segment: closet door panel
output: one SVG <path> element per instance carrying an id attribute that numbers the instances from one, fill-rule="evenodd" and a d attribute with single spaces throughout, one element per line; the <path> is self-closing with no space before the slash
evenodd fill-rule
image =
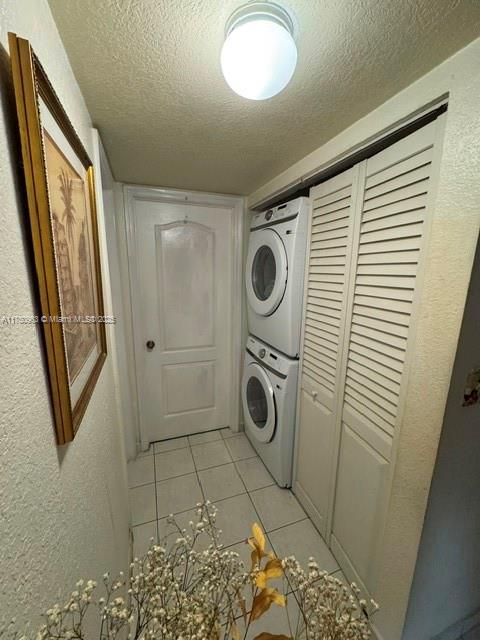
<path id="1" fill-rule="evenodd" d="M 313 189 L 311 193 L 312 207 L 308 259 L 306 266 L 304 320 L 302 347 L 299 407 L 297 432 L 295 492 L 320 531 L 326 536 L 333 493 L 332 481 L 338 443 L 338 408 L 341 397 L 341 369 L 347 308 L 347 290 L 350 273 L 354 219 L 353 201 L 359 172 L 357 166 Z"/>
<path id="2" fill-rule="evenodd" d="M 301 428 L 297 440 L 297 450 L 298 460 L 295 484 L 295 491 L 307 512 L 318 529 L 325 537 L 327 520 L 329 497 L 330 477 L 334 461 L 332 454 L 334 431 L 334 416 L 331 411 L 321 404 L 313 399 L 312 392 L 306 389 L 302 389 L 300 399 Z"/>
<path id="3" fill-rule="evenodd" d="M 380 545 L 388 502 L 389 474 L 394 439 L 400 427 L 406 375 L 419 282 L 418 275 L 428 213 L 436 123 L 433 122 L 366 161 L 363 190 L 355 241 L 358 247 L 358 253 L 350 274 L 347 295 L 350 301 L 343 352 L 344 391 L 341 406 L 342 427 L 333 513 L 331 545 L 348 577 L 360 583 L 375 597 L 375 567 L 376 552 Z"/>
<path id="4" fill-rule="evenodd" d="M 392 439 L 400 421 L 402 382 L 406 365 L 417 284 L 418 269 L 424 234 L 433 157 L 433 147 L 436 123 L 433 122 L 366 161 L 365 179 L 358 236 L 358 260 L 352 271 L 348 294 L 353 300 L 346 355 L 344 410 L 355 417 L 355 425 L 363 421 L 369 428 L 369 433 L 379 430 Z"/>
<path id="5" fill-rule="evenodd" d="M 401 425 L 409 356 L 413 343 L 422 256 L 431 199 L 433 167 L 438 155 L 434 147 L 435 137 L 443 126 L 438 119 L 376 155 L 311 190 L 312 210 L 311 230 L 305 287 L 305 308 L 300 381 L 299 419 L 297 425 L 297 466 L 295 488 L 308 513 L 316 513 L 315 523 L 320 527 L 348 578 L 356 581 L 375 597 L 376 555 L 382 541 L 395 441 Z"/>
<path id="6" fill-rule="evenodd" d="M 306 293 L 302 365 L 301 374 L 302 388 L 307 387 L 324 407 L 332 413 L 338 400 L 337 394 L 345 323 L 347 282 L 349 277 L 352 239 L 353 217 L 353 208 L 352 201 L 358 172 L 358 168 L 353 168 L 323 183 L 311 191 L 312 207 L 308 262 L 306 269 Z"/>
<path id="7" fill-rule="evenodd" d="M 352 566 L 369 593 L 374 590 L 374 570 L 376 554 L 380 541 L 382 516 L 381 507 L 386 488 L 388 462 L 373 449 L 365 440 L 360 437 L 347 425 L 342 425 L 342 439 L 338 464 L 338 476 L 333 527 L 332 548 L 337 550 L 340 556 L 346 556 L 348 564 Z"/>

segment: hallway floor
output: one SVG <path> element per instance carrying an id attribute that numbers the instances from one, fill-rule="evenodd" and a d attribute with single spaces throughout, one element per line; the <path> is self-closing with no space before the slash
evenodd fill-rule
<path id="1" fill-rule="evenodd" d="M 215 431 L 153 443 L 148 452 L 142 454 L 128 465 L 131 508 L 133 521 L 134 555 L 141 555 L 148 549 L 151 538 L 157 540 L 169 532 L 167 517 L 172 512 L 181 526 L 186 526 L 190 520 L 196 520 L 195 508 L 197 503 L 208 499 L 218 507 L 217 524 L 222 533 L 223 547 L 237 551 L 248 568 L 250 561 L 250 551 L 244 540 L 250 535 L 252 522 L 258 522 L 267 534 L 269 545 L 278 556 L 295 555 L 298 561 L 305 566 L 312 555 L 322 568 L 345 581 L 338 564 L 291 491 L 277 486 L 244 434 L 236 434 L 227 429 Z M 286 610 L 274 607 L 251 629 L 253 637 L 266 628 L 270 633 L 286 633 Z M 288 604 L 290 620 L 294 619 L 295 599 L 290 597 Z M 277 587 L 287 594 L 291 591 L 288 583 Z"/>

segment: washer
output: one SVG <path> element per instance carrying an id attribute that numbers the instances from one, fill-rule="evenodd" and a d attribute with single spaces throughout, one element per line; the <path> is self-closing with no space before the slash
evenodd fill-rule
<path id="1" fill-rule="evenodd" d="M 292 474 L 295 422 L 295 414 L 298 368 L 298 360 L 289 358 L 250 335 L 247 341 L 242 386 L 242 400 L 246 435 L 280 487 L 290 487 L 292 483 Z"/>
<path id="2" fill-rule="evenodd" d="M 249 333 L 290 357 L 298 357 L 299 351 L 307 229 L 308 225 L 309 199 L 301 197 L 262 213 L 254 214 L 251 220 L 249 246 L 246 264 L 246 287 L 248 306 L 248 317 Z"/>

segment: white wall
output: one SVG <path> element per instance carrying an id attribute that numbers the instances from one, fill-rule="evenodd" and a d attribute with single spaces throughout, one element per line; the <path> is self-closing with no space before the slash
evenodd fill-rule
<path id="1" fill-rule="evenodd" d="M 449 100 L 444 145 L 427 254 L 422 297 L 410 371 L 403 425 L 396 443 L 396 459 L 387 519 L 380 556 L 376 597 L 382 607 L 375 622 L 378 634 L 386 640 L 398 640 L 402 633 L 444 413 L 480 223 L 480 63 L 480 39 L 478 39 L 365 117 L 249 196 L 248 207 L 253 207 L 292 184 L 298 183 L 334 160 L 347 154 L 350 149 L 357 148 L 405 120 L 424 106 L 448 94 Z"/>
<path id="2" fill-rule="evenodd" d="M 128 560 L 128 506 L 124 464 L 114 394 L 112 358 L 108 357 L 75 441 L 58 449 L 55 442 L 41 332 L 37 326 L 0 326 L 0 539 L 1 543 L 0 630 L 15 616 L 20 627 L 29 619 L 38 622 L 35 617 L 58 597 L 65 597 L 79 577 L 99 578 L 105 569 L 116 572 L 126 567 Z M 0 250 L 0 315 L 31 315 L 38 309 L 33 280 L 34 268 L 29 239 L 28 217 L 21 166 L 21 159 L 8 53 L 7 32 L 13 31 L 31 41 L 91 158 L 94 152 L 90 118 L 61 42 L 46 0 L 3 0 L 0 4 Z M 108 292 L 108 277 L 103 285 Z"/>
<path id="3" fill-rule="evenodd" d="M 432 638 L 454 625 L 451 637 L 456 639 L 465 630 L 463 620 L 475 612 L 480 612 L 480 466 L 479 462 L 480 442 L 480 404 L 469 407 L 462 407 L 463 393 L 468 373 L 480 367 L 480 243 L 477 250 L 452 378 L 444 421 L 421 541 L 404 633 L 404 639 Z M 462 620 L 460 627 L 455 624 Z"/>
<path id="4" fill-rule="evenodd" d="M 123 211 L 123 201 L 117 202 L 116 193 L 122 190 L 121 184 L 115 182 L 106 154 L 98 134 L 99 163 L 101 167 L 102 182 L 99 197 L 102 201 L 105 223 L 105 235 L 106 251 L 108 258 L 111 288 L 111 313 L 116 319 L 115 325 L 111 326 L 112 340 L 112 348 L 111 353 L 114 365 L 114 375 L 117 405 L 119 410 L 119 421 L 123 435 L 127 460 L 134 459 L 137 454 L 137 444 L 138 436 L 137 431 L 136 416 L 133 409 L 132 398 L 134 387 L 133 363 L 129 364 L 127 346 L 127 332 L 130 326 L 130 317 L 125 311 L 123 301 L 123 292 L 121 276 L 121 261 L 119 255 L 118 238 L 119 234 L 117 210 L 120 206 Z"/>
<path id="5" fill-rule="evenodd" d="M 118 292 L 115 286 L 115 312 L 121 325 L 122 337 L 120 348 L 123 352 L 121 358 L 121 363 L 125 368 L 124 383 L 128 388 L 127 392 L 130 399 L 130 412 L 131 420 L 129 424 L 125 426 L 125 437 L 128 459 L 134 459 L 141 448 L 141 441 L 138 406 L 138 397 L 136 383 L 133 322 L 133 315 L 140 310 L 133 310 L 131 295 L 129 275 L 127 238 L 126 233 L 126 220 L 123 183 L 115 183 L 113 192 L 115 215 L 115 236 L 116 250 L 112 250 L 111 259 L 117 256 L 118 266 Z"/>

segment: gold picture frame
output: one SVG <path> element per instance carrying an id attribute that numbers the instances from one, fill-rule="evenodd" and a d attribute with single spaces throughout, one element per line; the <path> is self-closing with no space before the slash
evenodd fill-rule
<path id="1" fill-rule="evenodd" d="M 45 72 L 28 41 L 9 32 L 9 45 L 18 118 L 32 240 L 41 311 L 38 319 L 43 328 L 57 442 L 62 445 L 73 440 L 77 432 L 107 355 L 93 165 L 58 98 Z"/>

